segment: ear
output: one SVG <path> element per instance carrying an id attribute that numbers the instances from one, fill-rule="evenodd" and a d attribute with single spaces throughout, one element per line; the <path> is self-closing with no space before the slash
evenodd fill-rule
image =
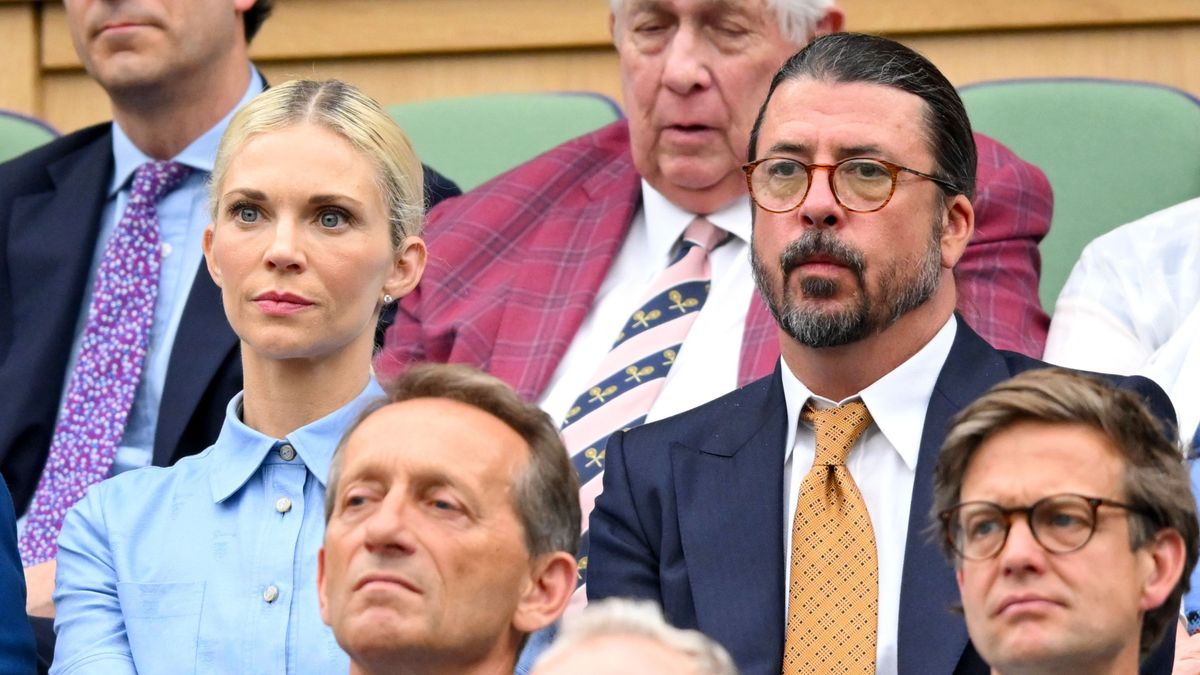
<path id="1" fill-rule="evenodd" d="M 955 564 L 955 576 L 960 595 L 960 599 L 963 592 L 964 582 L 963 568 L 961 564 Z"/>
<path id="2" fill-rule="evenodd" d="M 615 45 L 617 40 L 616 29 L 616 18 L 615 13 L 610 11 L 608 18 L 608 26 L 610 34 L 610 38 Z"/>
<path id="3" fill-rule="evenodd" d="M 843 31 L 844 23 L 844 14 L 840 8 L 836 7 L 829 7 L 822 17 L 814 26 L 813 33 L 813 37 L 839 32 Z"/>
<path id="4" fill-rule="evenodd" d="M 974 228 L 974 211 L 969 199 L 964 195 L 959 194 L 953 197 L 947 208 L 941 240 L 941 263 L 944 268 L 951 269 L 955 266 L 963 254 L 973 234 Z"/>
<path id="5" fill-rule="evenodd" d="M 522 633 L 532 633 L 553 623 L 564 611 L 576 586 L 577 574 L 577 566 L 573 555 L 560 551 L 543 555 L 534 563 L 530 582 L 519 602 L 513 618 L 513 628 Z"/>
<path id="6" fill-rule="evenodd" d="M 244 13 L 250 9 L 255 4 L 256 0 L 234 0 L 234 9 L 239 13 Z"/>
<path id="7" fill-rule="evenodd" d="M 206 228 L 203 235 L 202 246 L 203 253 L 208 271 L 215 284 L 220 288 L 222 285 L 221 273 L 214 260 L 213 253 L 213 245 L 215 234 L 215 225 L 211 222 Z"/>
<path id="8" fill-rule="evenodd" d="M 1137 552 L 1142 561 L 1145 573 L 1143 583 L 1140 607 L 1144 613 L 1161 606 L 1178 584 L 1181 577 L 1186 555 L 1186 546 L 1182 536 L 1177 530 L 1165 529 L 1156 533 L 1151 541 Z"/>
<path id="9" fill-rule="evenodd" d="M 415 236 L 407 236 L 401 244 L 394 257 L 394 264 L 385 282 L 383 291 L 395 298 L 401 298 L 413 290 L 420 280 L 427 260 L 427 250 L 422 238 Z"/>
<path id="10" fill-rule="evenodd" d="M 328 606 L 326 590 L 325 561 L 323 545 L 319 550 L 317 556 L 317 580 L 319 609 L 322 620 L 326 625 L 330 625 L 330 619 L 328 611 Z"/>

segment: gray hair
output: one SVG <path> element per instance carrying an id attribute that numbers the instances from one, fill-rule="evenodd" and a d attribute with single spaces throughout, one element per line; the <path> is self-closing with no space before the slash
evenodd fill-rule
<path id="1" fill-rule="evenodd" d="M 345 433 L 332 458 L 326 485 L 325 518 L 328 523 L 335 507 L 347 440 L 362 422 L 373 413 L 388 405 L 418 398 L 437 398 L 451 400 L 474 407 L 499 419 L 521 437 L 530 446 L 527 466 L 514 481 L 513 506 L 524 529 L 527 548 L 531 557 L 559 550 L 575 555 L 579 545 L 581 520 L 577 478 L 557 429 L 549 417 L 534 405 L 523 400 L 503 381 L 465 365 L 423 364 L 410 369 L 393 381 L 383 383 L 387 395 L 370 404 Z"/>
<path id="2" fill-rule="evenodd" d="M 605 637 L 637 637 L 647 639 L 690 660 L 696 675 L 738 675 L 738 671 L 727 651 L 713 639 L 696 630 L 680 629 L 668 624 L 658 606 L 651 601 L 612 598 L 589 604 L 583 612 L 566 618 L 555 642 L 540 657 L 539 662 L 545 662 L 567 652 L 572 651 L 588 641 Z"/>
<path id="3" fill-rule="evenodd" d="M 765 0 L 767 6 L 775 10 L 781 34 L 799 47 L 808 41 L 812 32 L 827 10 L 834 5 L 834 0 Z M 610 6 L 614 16 L 618 15 L 626 0 L 610 0 Z"/>

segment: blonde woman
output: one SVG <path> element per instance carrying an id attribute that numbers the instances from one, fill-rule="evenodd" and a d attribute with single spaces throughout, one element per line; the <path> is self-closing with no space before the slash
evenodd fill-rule
<path id="1" fill-rule="evenodd" d="M 373 332 L 381 309 L 416 286 L 425 264 L 425 247 L 419 236 L 422 217 L 422 168 L 405 136 L 376 103 L 343 82 L 293 81 L 266 91 L 233 117 L 219 148 L 211 183 L 213 221 L 205 233 L 204 252 L 212 278 L 221 289 L 226 314 L 241 343 L 245 389 L 230 402 L 221 435 L 212 447 L 171 467 L 136 470 L 97 485 L 68 514 L 60 537 L 55 597 L 57 644 L 53 672 L 238 673 L 345 672 L 349 662 L 316 612 L 315 569 L 324 526 L 322 504 L 330 457 L 344 429 L 380 390 L 370 371 Z"/>

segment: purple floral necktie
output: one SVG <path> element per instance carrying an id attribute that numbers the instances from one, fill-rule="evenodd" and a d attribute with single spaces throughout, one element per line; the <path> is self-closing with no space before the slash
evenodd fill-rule
<path id="1" fill-rule="evenodd" d="M 161 260 L 157 203 L 164 195 L 181 184 L 191 169 L 173 162 L 151 161 L 136 169 L 125 210 L 105 248 L 95 276 L 92 297 L 75 365 L 67 387 L 67 394 L 55 428 L 48 457 L 31 504 L 19 548 L 25 567 L 52 559 L 57 552 L 56 540 L 67 510 L 83 497 L 88 487 L 104 479 L 111 470 L 141 376 L 155 309 Z"/>

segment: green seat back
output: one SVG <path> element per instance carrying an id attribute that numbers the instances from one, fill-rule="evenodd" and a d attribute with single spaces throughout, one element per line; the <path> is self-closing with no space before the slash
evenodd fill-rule
<path id="1" fill-rule="evenodd" d="M 388 111 L 409 136 L 422 161 L 452 179 L 465 191 L 568 140 L 599 128 L 622 117 L 619 107 L 610 98 L 594 93 L 529 93 L 525 94 L 499 94 L 429 100 L 388 106 Z"/>
<path id="2" fill-rule="evenodd" d="M 1040 291 L 1043 306 L 1049 311 L 1086 243 L 1115 227 L 1171 205 L 1200 195 L 1200 101 L 1184 92 L 1157 84 L 1112 80 L 1066 79 L 1034 79 L 987 82 L 964 87 L 960 92 L 974 129 L 998 140 L 1045 172 L 1054 190 L 1054 212 L 1051 231 L 1040 247 L 1043 264 Z"/>
<path id="3" fill-rule="evenodd" d="M 6 161 L 58 137 L 57 132 L 41 121 L 16 113 L 0 110 L 0 162 Z"/>

